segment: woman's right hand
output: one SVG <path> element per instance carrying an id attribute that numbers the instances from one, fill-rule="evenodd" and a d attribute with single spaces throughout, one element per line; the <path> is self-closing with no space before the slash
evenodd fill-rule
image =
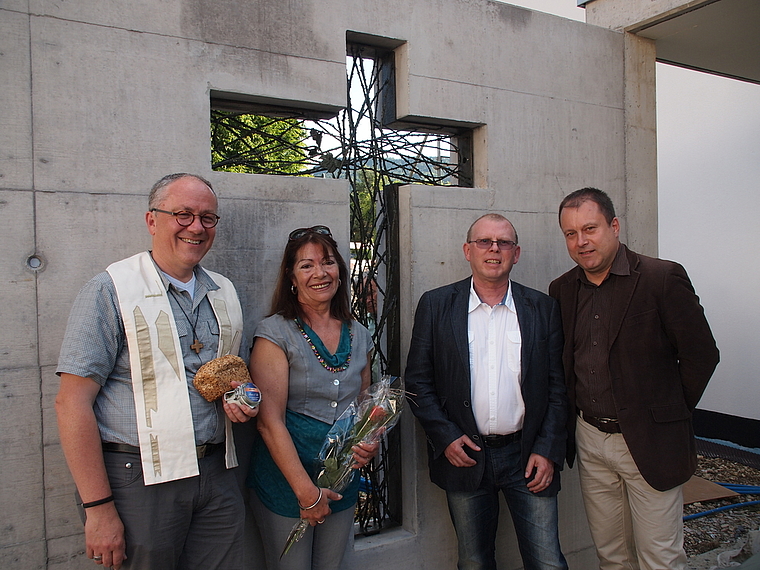
<path id="1" fill-rule="evenodd" d="M 328 504 L 332 501 L 336 501 L 342 499 L 342 495 L 326 488 L 322 488 L 320 497 L 320 488 L 315 486 L 311 497 L 311 502 L 306 503 L 299 500 L 300 516 L 303 519 L 308 521 L 311 526 L 324 523 L 325 518 L 332 512 Z M 311 508 L 305 509 L 301 507 L 304 505 L 313 505 L 317 499 L 319 496 L 319 501 Z"/>

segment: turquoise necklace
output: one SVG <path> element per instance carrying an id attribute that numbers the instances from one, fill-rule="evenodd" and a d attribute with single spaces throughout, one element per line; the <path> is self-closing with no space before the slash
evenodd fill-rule
<path id="1" fill-rule="evenodd" d="M 342 372 L 349 367 L 351 358 L 353 334 L 351 328 L 345 323 L 342 324 L 340 341 L 336 353 L 331 355 L 315 332 L 298 318 L 294 319 L 299 330 L 304 338 L 311 348 L 316 358 L 325 369 L 332 373 Z"/>

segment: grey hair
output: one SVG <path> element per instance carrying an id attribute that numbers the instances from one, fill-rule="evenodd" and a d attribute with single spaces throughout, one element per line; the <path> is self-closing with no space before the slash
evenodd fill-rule
<path id="1" fill-rule="evenodd" d="M 204 178 L 198 175 L 186 173 L 173 173 L 165 176 L 155 183 L 151 189 L 149 195 L 149 209 L 157 208 L 161 203 L 165 196 L 165 191 L 168 186 L 175 181 L 187 177 L 195 178 L 207 186 L 214 196 L 217 196 L 210 182 Z"/>

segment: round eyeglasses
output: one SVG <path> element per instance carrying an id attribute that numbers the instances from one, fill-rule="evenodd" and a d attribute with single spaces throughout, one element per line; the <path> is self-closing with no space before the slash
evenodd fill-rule
<path id="1" fill-rule="evenodd" d="M 497 244 L 499 249 L 504 251 L 508 251 L 513 249 L 517 245 L 516 242 L 509 240 L 493 240 L 485 238 L 482 238 L 473 240 L 467 242 L 470 243 L 474 243 L 480 249 L 489 249 L 494 245 L 492 244 Z"/>
<path id="2" fill-rule="evenodd" d="M 289 235 L 289 240 L 295 240 L 301 238 L 310 233 L 315 233 L 327 236 L 332 237 L 331 230 L 327 226 L 321 225 L 317 225 L 309 228 L 301 228 L 293 230 Z"/>
<path id="3" fill-rule="evenodd" d="M 155 208 L 151 208 L 150 211 L 164 213 L 173 216 L 181 227 L 188 227 L 193 224 L 196 217 L 200 219 L 202 226 L 207 229 L 210 229 L 216 226 L 220 218 L 218 215 L 211 213 L 197 214 L 187 211 L 172 212 Z"/>

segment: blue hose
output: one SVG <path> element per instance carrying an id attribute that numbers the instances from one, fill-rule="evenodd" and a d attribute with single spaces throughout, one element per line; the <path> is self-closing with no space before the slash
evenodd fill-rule
<path id="1" fill-rule="evenodd" d="M 754 486 L 737 484 L 725 483 L 716 483 L 728 489 L 741 494 L 760 494 L 760 486 Z"/>
<path id="2" fill-rule="evenodd" d="M 720 507 L 710 510 L 689 515 L 683 516 L 683 521 L 686 521 L 694 519 L 719 512 L 736 508 L 749 506 L 754 505 L 760 505 L 760 500 L 756 501 L 751 501 L 740 503 L 733 504 Z"/>

